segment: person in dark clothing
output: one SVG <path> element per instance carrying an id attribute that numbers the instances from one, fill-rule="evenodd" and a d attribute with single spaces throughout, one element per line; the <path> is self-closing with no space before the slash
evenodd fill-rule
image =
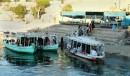
<path id="1" fill-rule="evenodd" d="M 78 35 L 79 36 L 83 35 L 83 31 L 82 27 L 80 27 Z"/>
<path id="2" fill-rule="evenodd" d="M 92 29 L 96 28 L 95 27 L 94 22 L 94 20 L 91 21 Z"/>

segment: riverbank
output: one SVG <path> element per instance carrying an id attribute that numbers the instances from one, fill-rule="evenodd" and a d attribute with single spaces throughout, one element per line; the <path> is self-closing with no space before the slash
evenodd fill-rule
<path id="1" fill-rule="evenodd" d="M 0 31 L 4 31 L 17 32 L 35 31 L 45 32 L 46 31 L 50 31 L 48 32 L 53 33 L 57 34 L 59 39 L 58 39 L 60 42 L 61 37 L 66 36 L 64 35 L 72 33 L 72 31 L 77 31 L 78 27 L 78 25 L 64 25 L 58 24 L 48 23 L 44 23 L 41 21 L 34 21 L 29 24 L 27 24 L 23 22 L 7 22 L 2 24 L 2 22 L 0 22 Z M 115 29 L 115 30 L 104 28 L 95 28 L 93 32 L 92 37 L 93 37 L 101 41 L 105 44 L 105 52 L 107 53 L 114 54 L 112 53 L 124 56 L 130 57 L 129 53 L 130 54 L 129 48 L 130 49 L 129 45 L 126 45 L 122 44 L 121 40 L 118 39 L 121 39 L 124 34 L 125 30 L 123 29 Z M 0 44 L 2 44 L 2 38 L 3 38 L 0 34 Z M 14 27 L 12 28 L 10 30 L 10 27 Z M 85 29 L 85 26 L 84 27 Z"/>
<path id="2" fill-rule="evenodd" d="M 124 45 L 124 42 L 123 44 L 122 39 L 124 35 L 125 29 L 115 29 L 115 30 L 108 28 L 110 29 L 106 28 L 95 28 L 93 31 L 93 33 L 91 37 L 93 37 L 97 39 L 98 40 L 99 40 L 105 44 L 105 52 L 111 54 L 118 54 L 118 55 L 130 57 L 129 53 L 130 54 L 129 48 L 130 49 L 129 45 Z M 59 38 L 58 40 L 60 40 L 61 37 L 67 35 L 65 34 L 69 34 L 73 32 L 71 31 L 77 31 L 78 27 L 78 25 L 62 25 L 58 24 L 53 26 L 52 26 L 47 29 L 42 29 L 38 30 L 41 32 L 44 31 L 48 31 L 48 29 L 50 33 L 55 33 L 57 34 Z M 36 28 L 34 29 L 28 31 L 31 31 L 37 30 Z M 82 27 L 85 28 L 85 27 L 86 26 Z"/>

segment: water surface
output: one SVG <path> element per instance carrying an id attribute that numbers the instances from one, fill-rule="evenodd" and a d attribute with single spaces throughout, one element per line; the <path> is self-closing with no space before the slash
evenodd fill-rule
<path id="1" fill-rule="evenodd" d="M 59 53 L 43 52 L 39 52 L 33 55 L 27 54 L 20 54 L 4 48 L 2 51 L 3 55 L 4 56 L 0 57 L 0 76 L 130 76 L 130 58 L 116 55 L 117 54 L 107 54 L 105 59 L 102 61 L 98 62 L 94 62 L 86 61 L 86 60 L 71 56 L 67 54 L 67 56 L 64 51 L 59 49 L 58 52 Z"/>

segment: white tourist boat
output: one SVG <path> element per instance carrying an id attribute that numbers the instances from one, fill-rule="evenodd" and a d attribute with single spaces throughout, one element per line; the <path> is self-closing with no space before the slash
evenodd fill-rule
<path id="1" fill-rule="evenodd" d="M 66 40 L 67 45 L 66 48 L 66 52 L 74 56 L 89 60 L 93 61 L 97 60 L 102 59 L 105 57 L 104 46 L 104 44 L 98 41 L 88 37 L 84 36 L 76 36 L 78 37 L 74 36 L 72 37 L 68 37 L 67 42 Z"/>

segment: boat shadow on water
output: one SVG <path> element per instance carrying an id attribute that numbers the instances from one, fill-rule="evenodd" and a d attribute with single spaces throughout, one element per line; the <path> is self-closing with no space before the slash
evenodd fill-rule
<path id="1" fill-rule="evenodd" d="M 103 60 L 91 61 L 78 57 L 72 55 L 66 52 L 65 49 L 64 49 L 61 47 L 62 54 L 63 52 L 64 54 L 67 58 L 69 61 L 68 63 L 70 63 L 68 64 L 72 66 L 76 69 L 80 69 L 85 72 L 93 75 L 93 76 L 97 75 L 96 76 L 100 75 L 99 76 L 104 74 L 103 67 L 104 69 L 105 61 Z"/>
<path id="2" fill-rule="evenodd" d="M 129 63 L 130 59 L 129 57 L 120 56 L 115 54 L 110 54 L 106 53 L 106 57 L 102 60 L 95 61 L 91 61 L 78 57 L 72 55 L 65 52 L 65 55 L 69 58 L 71 65 L 75 68 L 81 69 L 82 70 L 87 73 L 91 74 L 93 76 L 113 76 L 117 75 L 118 76 L 130 76 L 130 72 L 129 68 L 130 70 L 129 66 L 130 62 Z"/>
<path id="3" fill-rule="evenodd" d="M 69 55 L 66 56 L 70 59 L 70 61 L 71 65 L 75 67 L 76 68 L 82 69 L 84 71 L 88 73 L 90 73 L 96 75 L 103 75 L 103 72 L 104 60 L 100 61 L 91 61 L 79 58 Z"/>
<path id="4" fill-rule="evenodd" d="M 28 54 L 15 52 L 5 48 L 1 51 L 3 51 L 4 57 L 9 63 L 19 66 L 36 66 L 38 64 L 47 65 L 51 64 L 56 60 L 52 60 L 55 58 L 52 56 L 56 54 L 54 54 L 50 53 L 52 54 L 45 52 L 47 53 L 41 52 L 37 52 L 34 54 Z"/>

